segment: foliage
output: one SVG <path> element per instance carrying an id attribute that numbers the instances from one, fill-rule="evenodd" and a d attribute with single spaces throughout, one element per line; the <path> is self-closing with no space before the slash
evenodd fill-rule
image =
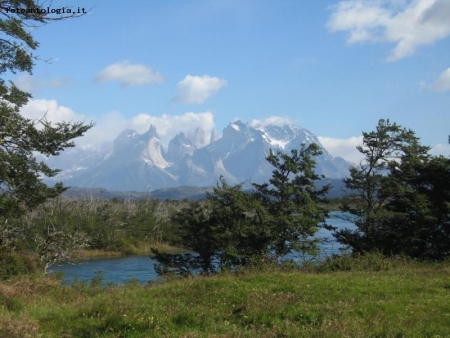
<path id="1" fill-rule="evenodd" d="M 177 226 L 179 239 L 172 244 L 174 244 L 188 248 L 196 253 L 196 256 L 190 253 L 169 255 L 161 255 L 156 249 L 151 249 L 160 265 L 155 265 L 155 270 L 160 273 L 162 272 L 167 273 L 174 270 L 179 275 L 190 275 L 196 270 L 200 268 L 205 273 L 213 272 L 215 269 L 213 262 L 217 255 L 217 251 L 220 247 L 219 241 L 216 237 L 217 229 L 210 212 L 209 203 L 198 202 L 194 202 L 173 215 L 172 220 Z"/>
<path id="2" fill-rule="evenodd" d="M 271 226 L 267 221 L 268 216 L 267 211 L 254 194 L 244 192 L 242 189 L 243 184 L 239 184 L 234 186 L 229 186 L 222 177 L 221 183 L 209 197 L 211 212 L 211 216 L 220 245 L 219 248 L 220 267 L 225 268 L 232 268 L 236 266 L 245 266 L 258 263 L 263 260 L 267 259 L 270 252 L 270 248 L 274 235 Z"/>
<path id="3" fill-rule="evenodd" d="M 84 134 L 92 125 L 79 122 L 62 122 L 54 124 L 46 120 L 45 115 L 40 121 L 35 121 L 22 117 L 19 112 L 21 107 L 25 105 L 31 96 L 20 90 L 11 82 L 7 84 L 4 79 L 0 79 L 0 214 L 4 217 L 10 217 L 21 213 L 21 207 L 34 207 L 47 199 L 58 195 L 65 190 L 61 184 L 57 184 L 53 187 L 48 187 L 42 182 L 42 178 L 55 176 L 59 171 L 50 168 L 43 162 L 37 162 L 34 156 L 34 151 L 47 156 L 55 156 L 68 147 L 74 147 L 73 139 Z M 4 34 L 0 41 L 0 75 L 4 76 L 8 73 L 25 72 L 31 73 L 35 56 L 31 53 L 39 46 L 30 33 L 30 29 L 57 19 L 64 19 L 64 17 L 55 17 L 41 11 L 27 12 L 22 13 L 20 9 L 36 9 L 40 4 L 32 0 L 1 1 L 0 12 L 4 18 L 0 21 L 0 31 Z M 10 8 L 17 9 L 12 12 Z"/>
<path id="4" fill-rule="evenodd" d="M 35 0 L 5 0 L 0 3 L 0 31 L 2 35 L 0 39 L 0 99 L 0 243 L 1 249 L 16 250 L 16 244 L 26 236 L 26 229 L 20 226 L 20 222 L 15 222 L 15 227 L 11 227 L 7 222 L 14 223 L 13 219 L 22 216 L 26 210 L 34 208 L 48 199 L 53 198 L 62 193 L 66 189 L 59 183 L 50 188 L 41 180 L 46 177 L 53 177 L 58 173 L 58 169 L 52 169 L 43 162 L 38 162 L 35 157 L 35 152 L 48 156 L 56 156 L 65 149 L 74 146 L 73 139 L 82 135 L 94 125 L 80 122 L 64 122 L 52 123 L 44 116 L 38 121 L 27 119 L 20 114 L 20 110 L 30 99 L 31 95 L 18 89 L 12 81 L 6 82 L 5 77 L 21 72 L 27 72 L 31 74 L 34 61 L 39 59 L 33 55 L 33 51 L 38 47 L 38 42 L 30 35 L 33 28 L 55 21 L 67 18 L 61 15 L 55 16 L 44 11 L 36 10 L 41 5 Z M 60 230 L 48 232 L 47 240 L 51 234 L 55 236 L 51 240 L 53 244 L 57 242 L 68 244 L 67 240 L 61 242 Z M 53 251 L 59 245 L 53 245 Z M 44 245 L 42 240 L 40 246 Z"/>
<path id="5" fill-rule="evenodd" d="M 172 229 L 169 224 L 169 215 L 177 203 L 171 202 L 162 202 L 155 200 L 115 200 L 71 199 L 60 197 L 46 201 L 21 217 L 12 218 L 5 224 L 0 224 L 0 230 L 3 238 L 9 238 L 8 242 L 0 245 L 0 250 L 31 250 L 37 253 L 45 267 L 57 261 L 70 261 L 78 249 L 85 248 L 117 251 L 125 254 L 132 254 L 145 249 L 148 253 L 150 243 L 160 243 L 169 239 L 173 236 Z"/>
<path id="6" fill-rule="evenodd" d="M 434 157 L 429 154 L 430 147 L 421 146 L 414 132 L 384 120 L 380 120 L 375 132 L 363 133 L 363 145 L 356 148 L 365 156 L 359 167 L 351 168 L 350 177 L 344 180 L 349 192 L 342 209 L 359 217 L 355 222 L 356 230 L 347 229 L 336 231 L 335 235 L 338 241 L 349 246 L 357 253 L 372 251 L 380 251 L 387 255 L 405 255 L 418 258 L 444 259 L 450 252 L 450 191 L 449 187 L 450 177 L 450 162 L 442 157 Z"/>
<path id="7" fill-rule="evenodd" d="M 318 203 L 323 202 L 323 197 L 330 188 L 329 184 L 318 190 L 315 186 L 315 182 L 323 178 L 314 172 L 315 164 L 313 157 L 323 154 L 319 147 L 313 143 L 307 147 L 303 144 L 300 150 L 293 149 L 290 156 L 279 151 L 274 155 L 272 151 L 266 160 L 275 168 L 272 173 L 272 177 L 267 184 L 253 184 L 255 191 L 255 196 L 266 212 L 266 218 L 265 223 L 269 224 L 274 238 L 271 247 L 277 256 L 283 256 L 293 251 L 315 253 L 317 241 L 311 238 L 317 231 L 319 225 L 324 223 L 327 214 L 324 208 Z"/>
<path id="8" fill-rule="evenodd" d="M 36 235 L 35 240 L 37 247 L 37 252 L 44 265 L 44 273 L 47 273 L 48 268 L 55 263 L 70 261 L 74 251 L 87 246 L 87 238 L 84 232 L 80 231 L 71 231 L 64 226 L 59 225 L 55 227 L 55 224 L 49 223 L 46 230 L 41 236 L 40 234 Z"/>
<path id="9" fill-rule="evenodd" d="M 260 204 L 249 194 L 242 191 L 242 184 L 230 187 L 222 177 L 219 184 L 214 190 L 213 194 L 208 194 L 206 200 L 193 202 L 173 215 L 171 220 L 177 227 L 178 239 L 171 243 L 188 249 L 195 253 L 171 254 L 161 254 L 156 250 L 152 250 L 155 255 L 154 259 L 160 263 L 154 267 L 158 274 L 194 275 L 196 271 L 200 271 L 204 274 L 211 274 L 219 269 L 230 268 L 237 266 L 251 264 L 267 256 L 271 239 L 271 233 L 264 223 L 262 214 L 265 213 Z"/>
<path id="10" fill-rule="evenodd" d="M 38 269 L 38 265 L 35 259 L 31 256 L 24 253 L 20 253 L 9 250 L 10 251 L 2 250 L 0 257 L 0 280 L 11 278 L 12 276 L 16 276 L 30 274 L 35 273 Z"/>
<path id="11" fill-rule="evenodd" d="M 248 194 L 242 190 L 243 183 L 230 187 L 222 177 L 213 194 L 208 194 L 206 201 L 195 202 L 175 213 L 171 220 L 176 224 L 179 237 L 173 244 L 184 247 L 192 252 L 178 255 L 162 254 L 154 250 L 155 258 L 159 263 L 155 267 L 158 274 L 190 275 L 199 270 L 204 274 L 210 274 L 218 270 L 231 269 L 241 266 L 247 266 L 282 257 L 293 250 L 314 253 L 316 242 L 312 237 L 325 217 L 326 212 L 318 203 L 329 188 L 328 186 L 317 191 L 313 182 L 321 178 L 314 173 L 315 162 L 311 158 L 321 153 L 317 145 L 313 144 L 308 147 L 304 147 L 299 151 L 293 150 L 290 156 L 279 152 L 275 155 L 271 152 L 267 159 L 275 168 L 272 177 L 268 183 L 260 184 L 253 184 L 254 191 Z"/>

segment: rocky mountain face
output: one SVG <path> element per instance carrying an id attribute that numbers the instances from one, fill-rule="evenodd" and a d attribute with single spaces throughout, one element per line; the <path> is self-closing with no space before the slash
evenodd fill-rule
<path id="1" fill-rule="evenodd" d="M 180 133 L 171 140 L 165 149 L 154 125 L 145 134 L 138 134 L 132 130 L 126 130 L 117 137 L 110 150 L 71 149 L 74 153 L 64 154 L 62 159 L 53 165 L 64 169 L 57 178 L 69 186 L 88 187 L 98 187 L 120 191 L 144 191 L 181 186 L 215 186 L 221 174 L 229 184 L 244 182 L 262 182 L 269 179 L 273 169 L 265 159 L 271 149 L 275 151 L 280 149 L 288 154 L 292 148 L 299 149 L 301 144 L 320 143 L 316 136 L 307 130 L 293 125 L 277 125 L 259 126 L 235 120 L 225 128 L 221 138 L 215 130 L 209 136 L 200 128 L 188 133 Z M 333 157 L 323 148 L 323 154 L 317 158 L 317 172 L 331 179 L 338 179 L 348 175 L 350 163 L 339 157 Z M 64 166 L 59 164 L 66 157 L 71 157 L 71 164 Z"/>

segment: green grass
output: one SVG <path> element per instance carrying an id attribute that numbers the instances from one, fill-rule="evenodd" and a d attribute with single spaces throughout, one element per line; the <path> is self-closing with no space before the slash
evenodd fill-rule
<path id="1" fill-rule="evenodd" d="M 365 257 L 351 266 L 347 261 L 345 271 L 325 272 L 286 271 L 270 269 L 246 271 L 236 275 L 230 274 L 194 279 L 174 280 L 154 286 L 141 286 L 134 283 L 120 287 L 101 288 L 98 283 L 79 283 L 71 287 L 61 287 L 56 280 L 38 278 L 31 281 L 23 279 L 0 284 L 0 337 L 136 337 L 450 337 L 450 263 L 425 263 L 385 260 L 383 264 L 367 264 Z M 321 270 L 329 271 L 336 269 L 336 265 L 327 265 Z"/>

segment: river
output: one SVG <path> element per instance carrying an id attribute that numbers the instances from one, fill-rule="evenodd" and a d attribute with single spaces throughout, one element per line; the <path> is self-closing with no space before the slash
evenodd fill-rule
<path id="1" fill-rule="evenodd" d="M 156 280 L 157 276 L 154 270 L 155 261 L 147 255 L 136 256 L 82 260 L 76 261 L 72 263 L 60 264 L 52 266 L 48 272 L 53 272 L 60 271 L 64 273 L 64 279 L 67 284 L 77 280 L 81 281 L 86 280 L 91 280 L 97 274 L 101 274 L 104 283 L 125 283 L 133 279 L 137 280 L 140 284 L 145 284 L 149 281 Z M 328 240 L 321 244 L 320 248 L 319 259 L 334 254 L 339 254 L 341 246 L 334 239 L 329 231 L 322 229 L 315 236 Z M 331 212 L 327 222 L 329 224 L 339 228 L 354 228 L 353 224 L 341 218 L 342 212 Z M 296 260 L 308 259 L 308 257 L 292 254 L 289 258 Z"/>

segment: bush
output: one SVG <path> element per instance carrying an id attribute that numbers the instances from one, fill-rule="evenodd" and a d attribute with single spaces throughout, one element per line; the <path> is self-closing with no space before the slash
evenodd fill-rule
<path id="1" fill-rule="evenodd" d="M 27 274 L 34 273 L 38 271 L 38 264 L 36 259 L 25 253 L 11 252 L 0 255 L 0 280 L 5 280 L 15 276 Z"/>
<path id="2" fill-rule="evenodd" d="M 135 246 L 135 242 L 131 239 L 125 238 L 122 238 L 118 239 L 112 244 L 111 249 L 118 251 L 124 255 L 130 255 L 134 254 L 138 251 L 137 250 Z"/>

